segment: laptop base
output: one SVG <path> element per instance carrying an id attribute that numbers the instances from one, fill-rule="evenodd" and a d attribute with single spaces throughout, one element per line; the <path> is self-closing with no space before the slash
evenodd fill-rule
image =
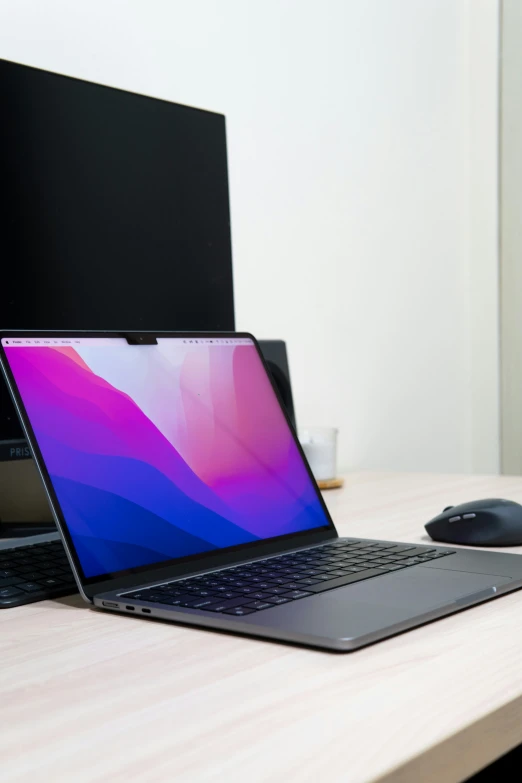
<path id="1" fill-rule="evenodd" d="M 453 555 L 394 572 L 390 572 L 323 592 L 306 596 L 301 599 L 239 616 L 134 599 L 120 590 L 96 596 L 93 603 L 99 608 L 143 617 L 159 619 L 309 646 L 328 650 L 351 651 L 522 587 L 522 558 L 517 555 L 459 549 Z M 383 544 L 394 546 L 393 542 L 368 541 L 369 546 Z"/>

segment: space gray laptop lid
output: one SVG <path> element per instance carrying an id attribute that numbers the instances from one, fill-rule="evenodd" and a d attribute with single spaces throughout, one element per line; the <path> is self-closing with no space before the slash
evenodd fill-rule
<path id="1" fill-rule="evenodd" d="M 78 580 L 87 598 L 102 590 L 178 574 L 321 541 L 337 534 L 269 376 L 254 338 L 247 334 L 173 334 L 152 335 L 4 333 L 1 337 L 2 365 L 30 442 Z"/>

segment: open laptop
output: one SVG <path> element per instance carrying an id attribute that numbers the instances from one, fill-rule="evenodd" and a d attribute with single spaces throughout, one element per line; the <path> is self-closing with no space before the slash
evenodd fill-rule
<path id="1" fill-rule="evenodd" d="M 522 586 L 522 558 L 516 555 L 339 537 L 266 369 L 255 339 L 247 334 L 2 333 L 0 337 L 2 366 L 42 477 L 81 594 L 87 602 L 105 610 L 343 651 L 351 650 Z"/>

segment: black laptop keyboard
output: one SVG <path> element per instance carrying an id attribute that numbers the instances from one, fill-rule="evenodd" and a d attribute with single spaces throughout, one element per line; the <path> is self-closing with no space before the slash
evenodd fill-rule
<path id="1" fill-rule="evenodd" d="M 76 583 L 61 540 L 30 545 L 24 545 L 14 548 L 0 550 L 0 609 L 57 597 L 77 592 Z"/>
<path id="2" fill-rule="evenodd" d="M 210 573 L 124 594 L 126 598 L 170 606 L 178 606 L 237 616 L 246 615 L 304 598 L 318 593 L 455 554 L 454 550 L 385 542 L 341 539 L 332 543 Z"/>

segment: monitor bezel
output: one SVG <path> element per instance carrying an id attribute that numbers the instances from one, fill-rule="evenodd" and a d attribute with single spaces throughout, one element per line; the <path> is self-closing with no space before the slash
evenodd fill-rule
<path id="1" fill-rule="evenodd" d="M 289 550 L 316 545 L 338 537 L 335 526 L 306 459 L 276 386 L 269 371 L 256 338 L 248 332 L 181 332 L 144 332 L 68 331 L 37 331 L 8 330 L 0 332 L 0 364 L 45 488 L 51 509 L 83 597 L 90 602 L 96 594 L 142 585 L 156 583 L 190 574 L 226 567 L 246 560 L 267 557 Z M 202 553 L 159 563 L 92 577 L 86 577 L 39 446 L 4 350 L 3 340 L 11 338 L 49 338 L 58 337 L 70 339 L 81 338 L 131 338 L 146 335 L 157 338 L 215 339 L 238 338 L 251 339 L 265 370 L 308 474 L 328 524 L 312 530 L 288 534 L 247 544 L 241 544 L 214 552 Z"/>

